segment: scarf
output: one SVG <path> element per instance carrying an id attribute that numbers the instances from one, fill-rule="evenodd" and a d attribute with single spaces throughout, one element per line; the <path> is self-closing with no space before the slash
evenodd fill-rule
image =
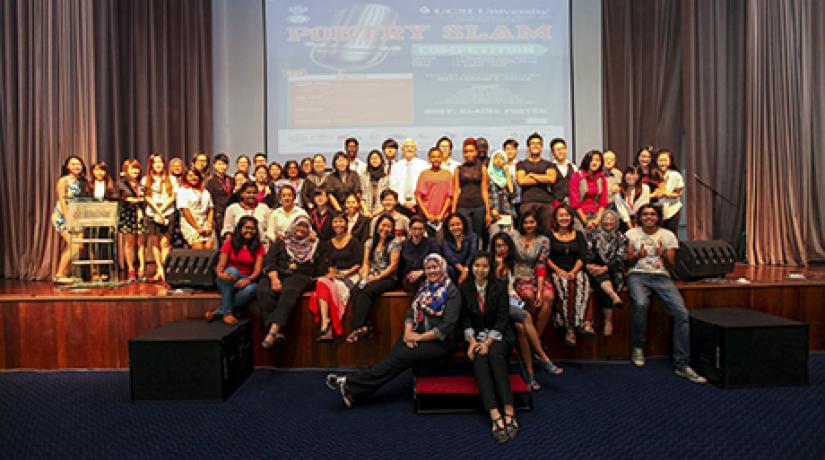
<path id="1" fill-rule="evenodd" d="M 615 222 L 619 223 L 619 217 L 617 213 L 611 210 L 607 210 L 603 212 L 602 220 L 602 224 L 590 234 L 595 246 L 595 248 L 602 261 L 608 264 L 612 262 L 617 256 L 624 245 L 617 225 L 611 230 L 607 230 L 604 226 L 604 219 L 611 215 Z"/>
<path id="2" fill-rule="evenodd" d="M 288 254 L 296 264 L 305 263 L 310 262 L 316 250 L 318 243 L 318 238 L 312 239 L 309 233 L 302 239 L 298 239 L 295 233 L 296 226 L 302 223 L 311 228 L 310 220 L 305 216 L 302 215 L 295 218 L 285 233 L 283 240 Z"/>
<path id="3" fill-rule="evenodd" d="M 498 167 L 494 166 L 494 161 L 496 156 L 500 155 L 504 157 L 504 162 L 506 166 L 507 160 L 505 153 L 500 150 L 498 150 L 493 153 L 489 160 L 488 167 L 488 174 L 491 182 L 495 184 L 500 188 L 504 189 L 506 186 L 506 173 L 504 167 Z"/>
<path id="4" fill-rule="evenodd" d="M 369 162 L 369 156 L 368 161 L 367 171 L 369 174 L 371 182 L 376 182 L 387 175 L 383 156 L 378 155 L 381 160 L 381 164 L 377 167 L 373 167 Z"/>
<path id="5" fill-rule="evenodd" d="M 448 289 L 451 284 L 451 281 L 447 273 L 447 261 L 440 255 L 435 253 L 431 253 L 424 258 L 424 266 L 431 261 L 436 261 L 441 269 L 441 276 L 436 282 L 430 281 L 428 277 L 418 290 L 414 299 L 411 305 L 415 326 L 421 323 L 425 320 L 425 315 L 438 317 L 443 316 L 446 302 Z"/>

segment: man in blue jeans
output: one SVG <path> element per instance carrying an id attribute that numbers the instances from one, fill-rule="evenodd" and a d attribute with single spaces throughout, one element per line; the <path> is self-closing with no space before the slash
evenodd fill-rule
<path id="1" fill-rule="evenodd" d="M 678 243 L 676 236 L 669 230 L 659 227 L 662 217 L 661 210 L 650 204 L 646 204 L 637 212 L 642 226 L 629 230 L 626 234 L 628 241 L 628 260 L 631 265 L 627 281 L 630 296 L 633 302 L 632 311 L 632 346 L 631 361 L 638 367 L 646 365 L 643 350 L 645 345 L 648 316 L 651 295 L 656 294 L 662 302 L 668 314 L 673 319 L 672 344 L 672 356 L 675 374 L 697 383 L 707 383 L 706 379 L 697 373 L 689 366 L 690 342 L 688 313 L 678 289 L 670 277 L 667 266 L 673 266 Z"/>

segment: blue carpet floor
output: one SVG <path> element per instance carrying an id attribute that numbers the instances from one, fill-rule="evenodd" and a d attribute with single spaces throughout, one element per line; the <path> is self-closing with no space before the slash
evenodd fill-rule
<path id="1" fill-rule="evenodd" d="M 487 420 L 482 413 L 458 415 L 416 415 L 413 410 L 411 374 L 403 374 L 368 402 L 350 410 L 344 409 L 338 395 L 324 387 L 322 372 L 286 372 L 260 368 L 225 404 L 131 404 L 128 372 L 0 372 L 0 458 L 389 458 L 486 458 L 492 456 L 526 459 L 551 458 L 762 458 L 825 459 L 825 354 L 811 354 L 809 386 L 768 389 L 722 390 L 710 385 L 696 385 L 673 375 L 666 359 L 652 360 L 643 370 L 624 363 L 568 363 L 561 378 L 543 377 L 544 389 L 535 395 L 535 409 L 519 415 L 523 434 L 515 441 L 499 446 L 489 437 Z"/>

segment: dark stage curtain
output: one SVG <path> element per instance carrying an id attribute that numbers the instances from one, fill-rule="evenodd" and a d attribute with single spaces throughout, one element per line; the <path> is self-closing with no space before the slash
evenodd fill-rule
<path id="1" fill-rule="evenodd" d="M 820 0 L 754 1 L 748 3 L 747 20 L 746 86 L 747 114 L 745 127 L 746 185 L 747 206 L 746 217 L 748 260 L 757 263 L 780 264 L 799 264 L 825 259 L 823 231 L 825 227 L 825 190 L 822 173 L 825 169 L 825 118 L 823 114 L 825 75 L 825 6 Z"/>
<path id="2" fill-rule="evenodd" d="M 4 62 L 0 69 L 0 153 L 6 173 L 1 185 L 0 214 L 0 276 L 8 278 L 49 279 L 56 266 L 61 243 L 49 220 L 57 197 L 54 188 L 65 156 L 77 153 L 88 164 L 104 159 L 116 175 L 120 161 L 131 156 L 144 160 L 150 151 L 191 155 L 192 151 L 211 149 L 212 133 L 211 0 L 176 0 L 126 1 L 104 0 L 0 0 L 0 50 Z"/>
<path id="3" fill-rule="evenodd" d="M 685 163 L 687 233 L 690 239 L 722 238 L 732 243 L 753 263 L 799 264 L 825 259 L 823 232 L 825 221 L 825 188 L 816 173 L 825 170 L 823 100 L 825 65 L 825 5 L 819 1 L 697 0 L 603 0 L 603 76 L 605 143 L 628 160 L 642 144 L 671 148 Z M 697 176 L 733 203 L 718 197 L 697 180 Z"/>

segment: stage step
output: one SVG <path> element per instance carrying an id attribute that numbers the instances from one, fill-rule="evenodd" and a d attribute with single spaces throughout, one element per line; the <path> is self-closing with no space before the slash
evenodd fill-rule
<path id="1" fill-rule="evenodd" d="M 444 375 L 436 376 L 430 375 L 428 376 L 416 376 L 415 381 L 415 404 L 417 413 L 453 413 L 477 411 L 482 409 L 482 404 L 478 387 L 474 375 Z M 510 383 L 514 398 L 514 405 L 517 410 L 532 410 L 532 395 L 528 386 L 518 374 L 510 374 Z"/>

